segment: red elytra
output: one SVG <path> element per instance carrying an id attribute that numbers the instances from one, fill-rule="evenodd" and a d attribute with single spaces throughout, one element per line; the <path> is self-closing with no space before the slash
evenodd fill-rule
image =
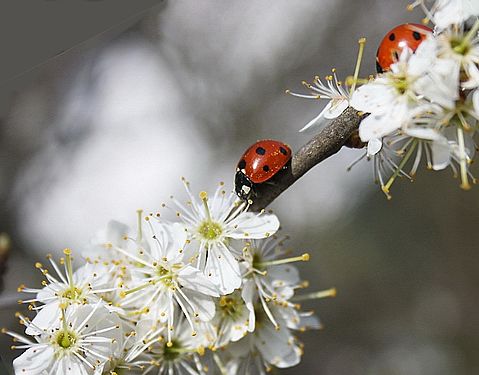
<path id="1" fill-rule="evenodd" d="M 237 166 L 238 171 L 242 171 L 253 183 L 261 183 L 267 181 L 283 168 L 291 158 L 292 152 L 289 146 L 282 142 L 273 140 L 260 140 L 247 149 L 241 158 Z"/>
<path id="2" fill-rule="evenodd" d="M 379 73 L 389 70 L 391 65 L 397 61 L 403 49 L 407 47 L 414 52 L 430 32 L 432 33 L 432 29 L 421 24 L 408 23 L 397 26 L 388 32 L 381 42 L 378 49 L 376 60 L 377 69 Z"/>

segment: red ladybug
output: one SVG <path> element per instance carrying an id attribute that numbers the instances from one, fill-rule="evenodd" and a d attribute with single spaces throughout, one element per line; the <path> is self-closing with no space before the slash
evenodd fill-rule
<path id="1" fill-rule="evenodd" d="M 247 200 L 254 194 L 256 185 L 264 183 L 268 181 L 280 171 L 286 167 L 292 156 L 292 152 L 289 146 L 280 141 L 270 140 L 260 140 L 249 147 L 245 152 L 238 163 L 235 178 L 235 191 L 240 198 Z"/>
<path id="2" fill-rule="evenodd" d="M 381 42 L 377 51 L 376 64 L 378 73 L 381 73 L 390 69 L 390 66 L 398 60 L 403 49 L 407 47 L 414 52 L 429 33 L 432 33 L 432 29 L 426 26 L 419 24 L 410 24 L 408 23 L 397 26 L 388 32 Z"/>

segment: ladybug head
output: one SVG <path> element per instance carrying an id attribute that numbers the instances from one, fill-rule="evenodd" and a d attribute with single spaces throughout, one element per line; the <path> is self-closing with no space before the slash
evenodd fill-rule
<path id="1" fill-rule="evenodd" d="M 249 200 L 252 195 L 254 195 L 254 183 L 240 170 L 239 169 L 236 173 L 235 178 L 235 191 L 236 193 L 241 199 L 246 201 Z"/>

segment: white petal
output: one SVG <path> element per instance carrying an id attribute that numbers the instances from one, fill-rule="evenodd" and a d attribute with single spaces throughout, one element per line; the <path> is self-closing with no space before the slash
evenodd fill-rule
<path id="1" fill-rule="evenodd" d="M 228 223 L 228 231 L 226 235 L 228 237 L 236 239 L 259 239 L 267 237 L 274 234 L 279 228 L 280 223 L 277 217 L 271 214 L 265 214 L 259 215 L 255 213 L 248 212 L 244 212 L 232 221 Z"/>
<path id="2" fill-rule="evenodd" d="M 46 329 L 52 327 L 58 320 L 60 316 L 61 312 L 59 306 L 59 302 L 55 301 L 45 305 L 38 313 L 32 321 L 33 324 L 41 329 Z M 31 326 L 26 328 L 25 333 L 29 335 L 33 335 L 41 333 L 38 330 Z"/>
<path id="3" fill-rule="evenodd" d="M 336 99 L 338 100 L 330 101 L 330 103 L 334 103 L 330 106 L 325 108 L 324 115 L 325 119 L 332 119 L 336 118 L 343 113 L 345 109 L 349 106 L 349 103 L 347 99 Z"/>
<path id="4" fill-rule="evenodd" d="M 209 321 L 214 318 L 215 312 L 215 304 L 212 298 L 198 293 L 187 291 L 185 289 L 185 293 L 190 302 L 195 308 L 195 312 L 198 313 L 198 318 L 204 322 Z"/>
<path id="5" fill-rule="evenodd" d="M 244 282 L 241 294 L 246 306 L 246 307 L 249 312 L 248 332 L 253 332 L 255 327 L 255 322 L 254 303 L 256 300 L 256 285 L 253 279 L 249 279 Z"/>
<path id="6" fill-rule="evenodd" d="M 266 322 L 265 321 L 260 330 L 257 331 L 256 335 L 258 335 L 257 342 L 257 346 L 265 360 L 277 367 L 284 368 L 293 366 L 299 363 L 301 358 L 296 345 L 294 345 L 294 339 L 287 327 L 281 326 L 279 330 L 276 330 L 273 325 Z"/>
<path id="7" fill-rule="evenodd" d="M 42 347 L 33 347 L 24 352 L 20 357 L 16 358 L 13 362 L 13 366 L 16 374 L 35 375 L 40 375 L 46 373 L 45 371 L 51 367 L 52 363 L 55 359 L 54 354 L 54 349 L 50 346 Z"/>
<path id="8" fill-rule="evenodd" d="M 208 256 L 205 268 L 204 273 L 209 280 L 217 286 L 221 294 L 228 294 L 240 287 L 242 281 L 238 262 L 227 248 L 221 244 L 215 244 L 208 250 Z"/>
<path id="9" fill-rule="evenodd" d="M 312 313 L 301 313 L 299 314 L 300 318 L 300 322 L 299 325 L 301 328 L 308 329 L 320 329 L 322 326 L 320 322 L 319 318 Z"/>
<path id="10" fill-rule="evenodd" d="M 476 89 L 472 97 L 473 107 L 474 105 L 474 110 L 477 116 L 479 117 L 479 89 Z"/>
<path id="11" fill-rule="evenodd" d="M 377 139 L 387 135 L 393 132 L 401 127 L 401 123 L 400 119 L 392 117 L 388 114 L 372 114 L 360 122 L 359 135 L 363 142 L 368 142 L 373 139 Z"/>
<path id="12" fill-rule="evenodd" d="M 439 140 L 443 138 L 446 139 L 436 130 L 431 128 L 417 127 L 410 127 L 403 129 L 404 133 L 412 137 L 418 138 L 426 140 L 430 140 L 434 141 Z"/>
<path id="13" fill-rule="evenodd" d="M 382 148 L 382 139 L 378 138 L 372 138 L 368 143 L 367 148 L 367 152 L 368 156 L 372 156 L 378 153 Z"/>
<path id="14" fill-rule="evenodd" d="M 219 297 L 218 289 L 201 271 L 193 267 L 188 265 L 181 270 L 178 275 L 178 281 L 183 287 L 194 291 L 203 294 L 216 297 Z"/>
<path id="15" fill-rule="evenodd" d="M 441 170 L 445 168 L 450 164 L 451 156 L 451 149 L 449 144 L 446 139 L 438 141 L 432 142 L 431 146 L 432 156 L 433 170 Z"/>
<path id="16" fill-rule="evenodd" d="M 331 100 L 322 111 L 314 118 L 306 124 L 303 128 L 299 130 L 299 132 L 303 132 L 309 129 L 318 127 L 319 129 L 323 123 L 323 121 L 325 117 L 324 115 L 327 110 L 331 107 Z"/>
<path id="17" fill-rule="evenodd" d="M 362 86 L 355 90 L 350 101 L 350 105 L 357 110 L 369 113 L 374 113 L 376 114 L 383 113 L 388 110 L 391 104 L 395 99 L 397 95 L 395 95 L 392 88 L 388 87 L 387 82 L 385 82 L 383 78 L 378 78 L 374 81 Z"/>

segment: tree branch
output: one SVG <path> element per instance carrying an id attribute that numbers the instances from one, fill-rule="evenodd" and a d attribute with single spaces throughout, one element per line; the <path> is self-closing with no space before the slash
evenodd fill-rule
<path id="1" fill-rule="evenodd" d="M 6 267 L 10 248 L 10 240 L 9 236 L 5 233 L 0 233 L 0 292 L 2 292 L 3 288 L 3 276 L 6 271 Z"/>
<path id="2" fill-rule="evenodd" d="M 353 107 L 348 107 L 340 116 L 335 119 L 317 135 L 301 148 L 292 158 L 290 168 L 285 169 L 281 174 L 275 183 L 257 185 L 256 195 L 251 206 L 251 211 L 259 211 L 267 206 L 272 202 L 285 190 L 317 164 L 339 151 L 358 127 L 360 122 L 364 116 L 359 113 Z"/>

